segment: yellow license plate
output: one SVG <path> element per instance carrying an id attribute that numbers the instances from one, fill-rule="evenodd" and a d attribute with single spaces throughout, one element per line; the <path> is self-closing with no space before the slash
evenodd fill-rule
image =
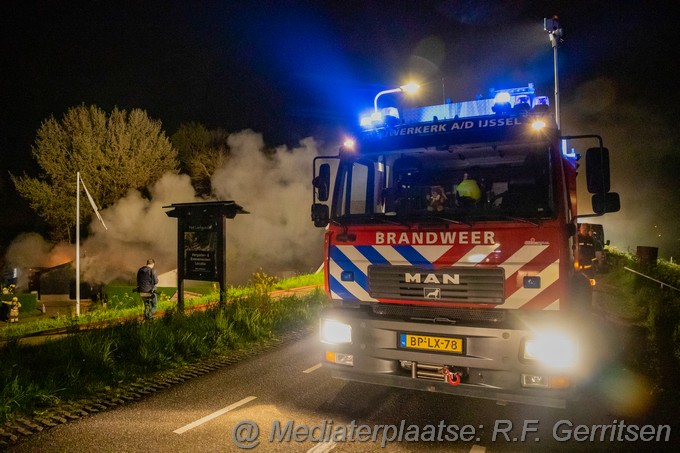
<path id="1" fill-rule="evenodd" d="M 417 349 L 453 353 L 463 353 L 463 338 L 442 337 L 418 335 L 399 333 L 399 345 L 401 348 L 412 349 Z"/>

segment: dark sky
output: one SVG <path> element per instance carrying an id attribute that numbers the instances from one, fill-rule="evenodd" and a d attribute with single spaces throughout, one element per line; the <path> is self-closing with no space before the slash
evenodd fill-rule
<path id="1" fill-rule="evenodd" d="M 141 108 L 162 122 L 168 136 L 183 122 L 194 121 L 233 132 L 248 128 L 263 133 L 267 145 L 294 144 L 306 136 L 331 141 L 368 106 L 379 90 L 396 87 L 412 75 L 425 84 L 425 90 L 414 103 L 438 103 L 445 97 L 463 101 L 494 87 L 512 87 L 534 82 L 538 89 L 551 96 L 553 88 L 552 51 L 541 20 L 556 13 L 565 30 L 565 44 L 560 49 L 560 85 L 563 107 L 563 128 L 569 133 L 601 132 L 613 152 L 613 189 L 622 192 L 624 211 L 611 217 L 613 232 L 631 218 L 641 223 L 635 234 L 648 235 L 646 223 L 661 220 L 665 240 L 680 253 L 680 234 L 676 225 L 680 208 L 679 159 L 680 101 L 676 2 L 600 1 L 478 1 L 474 0 L 364 1 L 341 0 L 331 1 L 56 1 L 12 0 L 0 4 L 0 188 L 4 206 L 15 206 L 7 172 L 35 171 L 29 152 L 40 123 L 52 114 L 59 119 L 69 107 L 93 103 L 109 112 L 113 108 Z M 641 168 L 646 173 L 644 191 L 632 179 Z M 648 197 L 659 197 L 658 209 L 650 209 Z M 16 219 L 29 219 L 18 209 Z M 635 239 L 621 234 L 628 245 Z"/>

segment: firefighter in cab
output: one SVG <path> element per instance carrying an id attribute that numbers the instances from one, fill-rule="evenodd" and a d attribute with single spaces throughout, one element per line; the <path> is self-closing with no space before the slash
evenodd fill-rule
<path id="1" fill-rule="evenodd" d="M 463 175 L 463 180 L 456 186 L 456 193 L 461 205 L 466 206 L 470 206 L 477 203 L 481 197 L 481 190 L 477 182 L 471 178 L 469 174 L 466 171 Z"/>

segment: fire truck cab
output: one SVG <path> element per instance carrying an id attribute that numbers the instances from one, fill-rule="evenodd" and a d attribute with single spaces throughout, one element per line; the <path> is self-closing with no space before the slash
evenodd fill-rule
<path id="1" fill-rule="evenodd" d="M 598 361 L 595 329 L 590 329 L 589 281 L 580 272 L 577 253 L 577 154 L 568 148 L 574 139 L 600 142 L 586 152 L 587 186 L 593 197 L 592 210 L 598 215 L 619 210 L 619 194 L 610 192 L 608 152 L 598 135 L 561 136 L 547 97 L 537 95 L 532 83 L 524 87 L 494 91 L 485 99 L 400 110 L 393 108 L 377 110 L 363 121 L 354 141 L 341 147 L 337 156 L 316 158 L 314 165 L 312 219 L 317 227 L 325 227 L 325 289 L 333 304 L 322 316 L 320 332 L 324 365 L 338 378 L 377 384 L 513 402 L 561 407 L 577 396 L 580 385 L 587 381 Z"/>

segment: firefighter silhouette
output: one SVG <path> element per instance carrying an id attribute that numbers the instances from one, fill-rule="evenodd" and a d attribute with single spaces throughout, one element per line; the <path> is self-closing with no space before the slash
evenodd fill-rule
<path id="1" fill-rule="evenodd" d="M 580 266 L 583 270 L 594 271 L 593 265 L 595 260 L 595 251 L 592 227 L 589 223 L 579 224 L 578 239 L 578 254 Z"/>
<path id="2" fill-rule="evenodd" d="M 18 322 L 19 318 L 19 308 L 21 307 L 21 303 L 19 302 L 17 297 L 13 297 L 11 301 L 3 301 L 2 303 L 9 306 L 9 318 L 8 322 L 13 323 Z"/>

